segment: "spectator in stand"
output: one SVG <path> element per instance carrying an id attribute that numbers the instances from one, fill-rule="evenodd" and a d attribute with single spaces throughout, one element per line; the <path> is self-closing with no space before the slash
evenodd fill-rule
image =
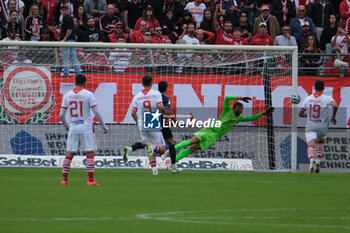
<path id="1" fill-rule="evenodd" d="M 295 12 L 293 4 L 291 0 L 274 0 L 271 9 L 271 14 L 275 16 L 277 19 L 280 26 L 281 27 L 282 27 L 287 24 L 289 25 L 292 18 L 295 17 Z"/>
<path id="2" fill-rule="evenodd" d="M 147 43 L 148 44 L 152 43 L 152 32 L 151 34 L 150 30 L 146 29 L 145 33 L 143 35 L 143 43 Z"/>
<path id="3" fill-rule="evenodd" d="M 104 53 L 99 52 L 96 50 L 92 50 L 85 58 L 86 67 L 88 72 L 105 72 L 110 71 L 109 62 L 108 58 L 107 57 Z"/>
<path id="4" fill-rule="evenodd" d="M 174 42 L 178 39 L 178 35 L 177 32 L 179 28 L 178 27 L 174 18 L 174 15 L 173 10 L 169 9 L 168 8 L 165 12 L 165 19 L 162 20 L 160 24 L 161 24 L 162 28 L 163 34 L 164 35 L 168 36 L 171 41 Z"/>
<path id="5" fill-rule="evenodd" d="M 162 34 L 162 27 L 159 25 L 155 27 L 155 33 L 152 39 L 152 43 L 157 44 L 161 44 L 165 43 L 165 40 L 168 39 L 169 39 L 168 36 Z"/>
<path id="6" fill-rule="evenodd" d="M 83 42 L 83 31 L 80 30 L 78 21 L 76 17 L 72 17 L 74 26 L 74 30 L 75 40 L 78 42 Z"/>
<path id="7" fill-rule="evenodd" d="M 297 46 L 297 43 L 295 37 L 290 35 L 290 29 L 289 25 L 284 25 L 282 28 L 282 32 L 283 34 L 276 37 L 274 41 L 274 45 L 279 46 Z"/>
<path id="8" fill-rule="evenodd" d="M 204 9 L 204 15 L 203 20 L 200 25 L 200 29 L 203 29 L 205 31 L 209 31 L 213 33 L 215 33 L 213 14 L 211 13 L 210 9 L 206 9 L 205 11 Z"/>
<path id="9" fill-rule="evenodd" d="M 228 21 L 224 22 L 223 27 L 223 28 L 220 27 L 218 19 L 219 15 L 222 14 L 222 11 L 219 12 L 220 6 L 218 5 L 217 4 L 215 9 L 214 16 L 214 27 L 216 31 L 216 39 L 215 44 L 224 45 L 233 45 L 234 43 L 233 28 L 232 22 Z"/>
<path id="10" fill-rule="evenodd" d="M 234 39 L 234 45 L 249 45 L 248 41 L 242 37 L 242 35 L 240 27 L 235 27 L 233 31 Z"/>
<path id="11" fill-rule="evenodd" d="M 26 8 L 30 9 L 31 3 L 33 1 L 29 0 L 25 1 L 25 2 L 21 0 L 15 0 L 16 2 L 16 8 L 14 9 L 10 9 L 13 10 L 17 10 L 18 12 L 18 13 L 22 14 L 22 15 L 27 17 L 29 13 L 29 12 L 28 10 L 26 15 L 25 12 L 25 8 Z M 4 2 L 3 0 L 5 7 L 7 7 L 7 10 L 9 10 L 9 0 L 5 0 Z M 0 7 L 1 9 L 1 5 Z"/>
<path id="12" fill-rule="evenodd" d="M 117 22 L 115 25 L 115 31 L 112 33 L 108 35 L 109 39 L 109 41 L 114 43 L 118 43 L 118 37 L 119 39 L 122 35 L 124 38 L 124 42 L 122 43 L 127 42 L 128 38 L 128 34 L 124 33 L 123 30 L 123 24 L 121 22 Z"/>
<path id="13" fill-rule="evenodd" d="M 319 55 L 308 55 L 309 53 L 314 54 L 319 53 L 317 54 L 321 54 L 322 52 L 317 46 L 317 40 L 316 36 L 312 35 L 309 35 L 307 39 L 308 39 L 308 42 L 306 46 L 301 48 L 299 52 L 299 59 L 301 66 L 301 67 L 305 67 L 308 69 L 302 69 L 302 71 L 305 75 L 309 75 L 313 76 L 317 75 L 317 67 L 319 67 L 323 62 L 323 56 Z"/>
<path id="14" fill-rule="evenodd" d="M 345 23 L 343 22 L 339 22 L 338 25 L 337 33 L 332 38 L 331 42 L 331 46 L 333 49 L 334 50 L 338 49 L 339 50 L 341 54 L 348 54 L 348 46 L 350 43 L 350 39 L 348 35 L 345 30 Z M 349 56 L 345 56 L 347 57 L 341 57 L 342 60 L 346 62 L 350 62 Z"/>
<path id="15" fill-rule="evenodd" d="M 9 20 L 10 22 L 11 18 L 11 12 L 13 12 L 15 10 L 17 13 L 17 22 L 21 31 L 22 36 L 21 39 L 22 40 L 24 39 L 23 34 L 24 36 L 24 31 L 25 19 L 21 13 L 17 11 L 17 1 L 15 0 L 9 0 L 7 3 L 8 8 L 7 9 Z M 7 23 L 9 23 L 8 21 Z"/>
<path id="16" fill-rule="evenodd" d="M 332 53 L 333 48 L 332 50 L 331 41 L 332 37 L 337 33 L 337 19 L 335 15 L 333 14 L 331 14 L 329 18 L 329 22 L 328 23 L 325 27 L 322 33 L 320 41 L 320 49 L 324 52 L 328 53 Z"/>
<path id="17" fill-rule="evenodd" d="M 33 5 L 30 10 L 29 15 L 26 19 L 25 24 L 25 26 L 26 40 L 35 41 L 39 41 L 40 37 L 40 32 L 44 27 L 45 29 L 45 21 L 43 17 L 39 15 L 39 7 L 35 5 Z"/>
<path id="18" fill-rule="evenodd" d="M 17 33 L 15 29 L 13 28 L 11 28 L 8 32 L 8 36 L 2 40 L 7 41 L 21 41 L 21 40 L 17 35 Z M 14 46 L 16 47 L 17 50 L 18 48 L 18 46 Z"/>
<path id="19" fill-rule="evenodd" d="M 213 44 L 215 40 L 215 33 L 213 33 L 209 31 L 205 31 L 202 29 L 197 29 L 195 33 L 197 39 L 199 40 L 200 44 Z"/>
<path id="20" fill-rule="evenodd" d="M 113 71 L 116 72 L 124 72 L 125 68 L 127 68 L 130 64 L 130 59 L 132 54 L 128 49 L 124 48 L 117 48 L 112 52 L 110 53 L 109 60 L 110 60 L 112 65 L 113 65 Z M 117 39 L 117 43 L 126 43 L 125 38 L 124 36 L 118 36 Z"/>
<path id="21" fill-rule="evenodd" d="M 16 64 L 32 64 L 32 61 L 31 60 L 27 58 L 25 52 L 21 51 L 20 51 L 17 56 L 17 58 L 11 63 Z"/>
<path id="22" fill-rule="evenodd" d="M 57 6 L 56 7 L 55 20 L 58 25 L 60 25 L 63 21 L 63 17 L 61 13 L 61 8 L 62 6 L 66 6 L 68 10 L 68 14 L 72 17 L 74 17 L 74 6 L 71 0 L 59 0 L 59 2 Z"/>
<path id="23" fill-rule="evenodd" d="M 60 10 L 63 17 L 63 22 L 61 26 L 61 38 L 60 36 L 61 42 L 75 42 L 76 40 L 75 34 L 74 31 L 74 23 L 69 11 L 68 7 L 66 5 L 62 5 Z M 62 55 L 64 72 L 63 73 L 64 76 L 68 76 L 69 72 L 70 62 L 74 65 L 75 75 L 77 75 L 81 73 L 81 68 L 77 58 L 76 48 L 74 47 L 62 47 L 61 50 Z"/>
<path id="24" fill-rule="evenodd" d="M 120 22 L 120 18 L 115 14 L 115 10 L 116 8 L 114 4 L 108 4 L 107 7 L 107 14 L 100 17 L 99 24 L 100 22 L 100 30 L 103 31 L 104 35 L 104 37 L 106 40 L 107 43 L 109 39 L 109 34 L 113 34 L 113 33 L 115 30 L 115 26 L 117 22 Z"/>
<path id="25" fill-rule="evenodd" d="M 330 15 L 335 13 L 335 11 L 332 3 L 327 0 L 319 0 L 316 2 L 308 5 L 308 14 L 313 21 L 315 26 L 316 26 L 316 33 L 318 40 L 320 40 L 324 27 L 328 24 Z"/>
<path id="26" fill-rule="evenodd" d="M 145 21 L 147 25 L 147 28 L 150 30 L 153 35 L 154 33 L 154 27 L 160 25 L 159 21 L 156 19 L 154 13 L 154 9 L 152 5 L 147 5 L 145 10 L 141 17 L 138 19 L 135 25 L 134 30 L 139 30 L 140 28 L 140 23 L 141 21 Z"/>
<path id="27" fill-rule="evenodd" d="M 186 10 L 184 10 L 182 19 L 178 22 L 179 30 L 178 28 L 177 34 L 180 35 L 185 34 L 185 32 L 184 32 L 187 28 L 188 23 L 192 22 L 196 22 L 194 20 L 194 18 L 190 12 Z"/>
<path id="28" fill-rule="evenodd" d="M 130 43 L 142 43 L 144 42 L 143 37 L 144 37 L 144 33 L 145 33 L 147 29 L 147 25 L 146 21 L 142 20 L 139 25 L 140 25 L 140 30 L 136 30 L 131 33 L 130 38 Z"/>
<path id="29" fill-rule="evenodd" d="M 326 76 L 332 76 L 339 77 L 340 75 L 340 70 L 343 74 L 343 76 L 348 77 L 350 76 L 350 71 L 347 67 L 343 67 L 339 68 L 334 67 L 334 62 L 337 58 L 338 60 L 338 54 L 340 54 L 340 53 L 339 49 L 336 49 L 331 52 L 336 55 L 334 57 L 333 55 L 330 59 L 325 62 L 326 72 L 325 70 Z M 345 75 L 344 73 L 345 71 Z"/>
<path id="30" fill-rule="evenodd" d="M 341 21 L 346 22 L 350 16 L 350 2 L 347 1 L 349 0 L 343 0 L 340 4 L 339 9 L 341 20 Z"/>
<path id="31" fill-rule="evenodd" d="M 252 27 L 253 27 L 255 14 L 255 10 L 256 0 L 241 0 L 240 2 L 240 6 L 241 14 L 244 13 L 247 15 L 248 24 Z"/>
<path id="32" fill-rule="evenodd" d="M 202 0 L 195 0 L 192 2 L 188 2 L 184 9 L 184 10 L 188 10 L 194 17 L 196 22 L 196 29 L 197 27 L 199 28 L 201 23 L 203 20 L 203 13 L 206 8 L 206 5 L 202 3 Z"/>
<path id="33" fill-rule="evenodd" d="M 43 17 L 45 20 L 45 24 L 47 21 L 47 10 L 43 3 L 42 4 L 42 0 L 32 0 L 28 5 L 25 9 L 25 13 L 23 14 L 29 15 L 29 11 L 32 6 L 35 5 L 39 7 L 39 15 Z"/>
<path id="34" fill-rule="evenodd" d="M 306 21 L 303 22 L 302 31 L 303 31 L 302 34 L 297 41 L 299 49 L 305 47 L 307 47 L 308 43 L 308 39 L 310 35 L 314 35 L 316 38 L 316 45 L 318 45 L 318 41 L 316 35 L 311 33 L 310 26 L 308 22 Z"/>
<path id="35" fill-rule="evenodd" d="M 18 40 L 23 40 L 23 29 L 18 22 L 18 14 L 17 10 L 12 10 L 9 15 L 10 19 L 10 20 L 6 26 L 6 35 L 9 35 L 9 32 L 14 31 L 16 32 L 16 38 L 18 38 Z"/>
<path id="36" fill-rule="evenodd" d="M 88 28 L 87 30 L 83 32 L 83 41 L 86 42 L 104 42 L 104 35 L 102 31 L 98 28 L 96 26 L 96 22 L 94 17 L 93 16 L 89 16 L 87 22 Z"/>
<path id="37" fill-rule="evenodd" d="M 180 1 L 174 0 L 165 0 L 162 9 L 164 9 L 163 12 L 162 17 L 160 18 L 164 19 L 166 16 L 167 11 L 170 10 L 172 11 L 174 15 L 173 17 L 176 22 L 182 17 L 183 9 L 183 8 L 179 2 Z"/>
<path id="38" fill-rule="evenodd" d="M 43 3 L 44 6 L 47 10 L 47 22 L 54 21 L 55 21 L 55 14 L 56 8 L 58 3 L 57 0 L 44 0 Z"/>
<path id="39" fill-rule="evenodd" d="M 239 1 L 237 0 L 217 0 L 215 6 L 219 4 L 221 15 L 219 19 L 220 23 L 221 24 L 226 21 L 231 21 L 233 25 L 233 26 L 237 26 L 239 21 L 240 8 Z"/>
<path id="40" fill-rule="evenodd" d="M 295 37 L 297 41 L 302 34 L 303 33 L 302 26 L 305 20 L 306 21 L 309 23 L 311 34 L 314 34 L 314 25 L 312 19 L 306 16 L 306 10 L 305 6 L 301 5 L 300 7 L 299 5 L 297 12 L 297 16 L 291 19 L 290 26 L 291 31 L 291 35 Z"/>
<path id="41" fill-rule="evenodd" d="M 47 27 L 50 32 L 50 41 L 59 41 L 60 39 L 60 35 L 58 31 L 57 24 L 53 21 L 52 21 L 48 23 L 48 27 Z"/>
<path id="42" fill-rule="evenodd" d="M 124 12 L 124 20 L 125 30 L 127 33 L 132 32 L 136 24 L 136 21 L 142 16 L 143 12 L 143 7 L 142 0 L 131 0 L 126 6 L 126 8 Z"/>
<path id="43" fill-rule="evenodd" d="M 81 31 L 85 31 L 87 28 L 86 21 L 87 23 L 87 15 L 84 5 L 79 5 L 77 8 L 76 12 L 75 10 L 75 17 L 77 18 L 78 22 L 79 28 Z"/>
<path id="44" fill-rule="evenodd" d="M 38 41 L 54 41 L 56 40 L 52 39 L 51 35 L 51 31 L 47 28 L 45 28 L 41 31 L 40 36 L 40 40 Z"/>
<path id="45" fill-rule="evenodd" d="M 276 17 L 270 14 L 269 9 L 270 8 L 266 5 L 265 5 L 261 7 L 261 15 L 255 18 L 253 30 L 253 35 L 257 33 L 260 28 L 260 24 L 264 22 L 267 26 L 267 32 L 272 38 L 273 39 L 278 35 L 280 34 L 280 27 L 278 21 Z"/>
<path id="46" fill-rule="evenodd" d="M 84 6 L 86 10 L 88 17 L 91 16 L 98 18 L 103 15 L 107 13 L 107 5 L 106 0 L 84 0 Z"/>
<path id="47" fill-rule="evenodd" d="M 272 37 L 268 34 L 267 30 L 267 26 L 265 22 L 261 22 L 259 25 L 259 28 L 258 33 L 253 36 L 250 42 L 250 45 L 273 45 L 273 41 Z"/>
<path id="48" fill-rule="evenodd" d="M 196 28 L 196 24 L 194 22 L 190 22 L 187 26 L 186 34 L 184 35 L 182 39 L 185 41 L 185 44 L 200 44 L 199 40 L 195 37 Z"/>
<path id="49" fill-rule="evenodd" d="M 247 18 L 247 14 L 244 12 L 243 11 L 240 15 L 239 27 L 240 27 L 241 32 L 241 36 L 249 42 L 251 40 L 253 29 L 252 25 L 249 24 Z"/>

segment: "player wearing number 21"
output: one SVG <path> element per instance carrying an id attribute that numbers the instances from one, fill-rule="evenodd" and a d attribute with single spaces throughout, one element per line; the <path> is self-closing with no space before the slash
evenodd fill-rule
<path id="1" fill-rule="evenodd" d="M 335 101 L 332 97 L 323 94 L 324 88 L 324 82 L 320 80 L 316 80 L 314 88 L 316 92 L 307 97 L 302 104 L 302 107 L 299 113 L 299 117 L 307 117 L 305 129 L 305 133 L 307 144 L 307 154 L 310 161 L 310 165 L 309 170 L 310 174 L 316 173 L 320 173 L 320 163 L 323 156 L 323 147 L 326 134 L 328 132 L 329 120 L 330 114 L 329 109 L 331 105 L 333 109 L 331 120 L 330 119 L 331 123 L 336 124 L 336 115 L 338 107 Z M 315 157 L 314 149 L 316 143 L 316 160 Z"/>
<path id="2" fill-rule="evenodd" d="M 94 153 L 97 149 L 97 145 L 93 128 L 93 117 L 91 114 L 91 109 L 99 121 L 105 134 L 108 133 L 108 129 L 103 120 L 98 110 L 97 103 L 93 93 L 85 89 L 86 85 L 86 76 L 80 74 L 75 77 L 75 88 L 64 95 L 60 114 L 60 118 L 64 126 L 68 130 L 67 147 L 67 153 L 63 163 L 62 178 L 61 185 L 68 185 L 68 175 L 73 157 L 80 150 L 86 153 L 87 158 L 86 161 L 86 166 L 88 177 L 87 186 L 94 186 L 98 185 L 94 178 L 94 171 L 95 167 L 94 160 Z"/>

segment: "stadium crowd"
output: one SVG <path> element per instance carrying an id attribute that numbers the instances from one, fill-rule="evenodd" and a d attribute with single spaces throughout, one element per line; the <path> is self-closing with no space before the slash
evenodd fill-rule
<path id="1" fill-rule="evenodd" d="M 62 41 L 61 28 L 64 20 L 62 9 L 66 9 L 74 24 L 73 41 L 81 42 L 138 43 L 174 43 L 197 44 L 242 45 L 259 45 L 298 46 L 301 54 L 300 63 L 306 67 L 316 67 L 322 64 L 332 68 L 335 56 L 324 62 L 322 53 L 333 53 L 348 54 L 350 15 L 350 1 L 324 0 L 183 0 L 38 0 L 0 0 L 0 40 L 57 41 Z M 349 56 L 341 56 L 342 61 L 349 62 Z"/>

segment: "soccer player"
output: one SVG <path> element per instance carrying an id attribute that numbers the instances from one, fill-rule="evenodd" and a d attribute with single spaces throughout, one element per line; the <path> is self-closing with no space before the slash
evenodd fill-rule
<path id="1" fill-rule="evenodd" d="M 337 123 L 336 119 L 336 115 L 338 107 L 334 99 L 331 97 L 323 94 L 324 88 L 324 82 L 320 80 L 316 80 L 314 88 L 316 92 L 304 99 L 301 109 L 299 113 L 299 117 L 307 117 L 306 125 L 305 129 L 305 133 L 307 144 L 307 154 L 310 161 L 310 165 L 309 170 L 310 174 L 316 173 L 320 173 L 320 163 L 323 156 L 323 149 L 325 137 L 328 131 L 329 121 L 329 110 L 331 105 L 333 109 L 331 120 L 330 120 L 333 124 Z M 316 161 L 314 155 L 314 149 L 316 143 Z"/>
<path id="2" fill-rule="evenodd" d="M 142 143 L 138 144 L 139 148 L 142 148 L 142 144 L 146 144 L 149 158 L 150 164 L 152 168 L 153 175 L 157 175 L 159 174 L 158 170 L 156 166 L 156 162 L 155 151 L 161 155 L 165 153 L 165 142 L 162 135 L 161 131 L 159 130 L 146 129 L 143 127 L 145 119 L 144 118 L 144 112 L 155 112 L 159 109 L 162 114 L 165 114 L 165 110 L 162 99 L 161 93 L 157 91 L 152 89 L 152 77 L 147 75 L 142 78 L 142 84 L 144 89 L 135 96 L 133 100 L 133 108 L 131 114 L 133 118 L 138 124 L 142 140 Z M 128 146 L 124 150 L 124 162 L 127 161 L 127 154 Z"/>
<path id="3" fill-rule="evenodd" d="M 91 109 L 99 121 L 105 134 L 108 133 L 108 129 L 103 120 L 98 110 L 96 100 L 92 92 L 85 89 L 86 85 L 86 77 L 80 73 L 75 79 L 75 88 L 64 95 L 60 114 L 60 118 L 65 128 L 69 131 L 67 141 L 67 153 L 63 163 L 62 178 L 61 185 L 68 185 L 68 175 L 73 157 L 80 150 L 86 153 L 86 166 L 88 178 L 87 185 L 90 186 L 98 186 L 94 178 L 94 152 L 97 148 L 93 127 L 93 117 L 91 114 Z M 66 115 L 68 112 L 68 122 L 66 119 Z"/>
<path id="4" fill-rule="evenodd" d="M 230 102 L 232 100 L 241 100 L 245 102 L 249 102 L 249 100 L 253 100 L 249 97 L 226 96 L 224 100 L 223 110 L 218 120 L 222 121 L 221 122 L 221 127 L 212 127 L 204 128 L 195 133 L 193 137 L 189 140 L 186 140 L 181 142 L 175 146 L 175 151 L 185 147 L 189 146 L 189 148 L 185 149 L 179 153 L 176 157 L 176 161 L 178 161 L 194 151 L 199 150 L 203 151 L 213 144 L 214 142 L 233 128 L 238 122 L 252 121 L 257 119 L 264 115 L 274 112 L 274 107 L 267 107 L 264 111 L 254 115 L 247 117 L 241 115 L 243 111 L 244 107 L 242 103 L 238 102 L 235 103 L 231 109 Z"/>

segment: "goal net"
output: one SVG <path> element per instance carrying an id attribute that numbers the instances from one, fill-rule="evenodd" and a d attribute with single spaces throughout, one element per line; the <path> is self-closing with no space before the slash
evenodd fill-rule
<path id="1" fill-rule="evenodd" d="M 0 42 L 0 86 L 1 90 L 0 123 L 1 138 L 0 153 L 3 157 L 0 165 L 11 165 L 11 160 L 5 158 L 9 155 L 17 155 L 12 163 L 21 165 L 20 155 L 58 156 L 65 154 L 67 132 L 60 122 L 59 115 L 63 95 L 74 87 L 75 64 L 70 63 L 69 76 L 64 75 L 63 59 L 61 46 L 75 46 L 80 71 L 87 76 L 87 88 L 94 93 L 103 117 L 110 129 L 110 133 L 106 135 L 102 134 L 101 127 L 95 126 L 98 145 L 96 156 L 109 156 L 114 159 L 114 167 L 123 166 L 120 161 L 124 147 L 141 140 L 135 123 L 131 116 L 133 97 L 142 90 L 141 80 L 144 75 L 152 75 L 155 90 L 159 81 L 165 81 L 169 84 L 167 94 L 172 101 L 171 110 L 179 121 L 188 119 L 206 122 L 210 125 L 218 118 L 222 110 L 224 98 L 231 95 L 252 97 L 252 102 L 244 104 L 243 115 L 248 116 L 260 112 L 267 106 L 275 106 L 275 112 L 252 122 L 241 122 L 206 150 L 190 154 L 189 158 L 201 158 L 213 161 L 228 159 L 235 161 L 243 159 L 251 161 L 253 170 L 291 170 L 295 164 L 292 159 L 296 149 L 292 126 L 293 121 L 292 116 L 297 113 L 289 101 L 290 95 L 296 91 L 296 64 L 292 65 L 295 54 L 293 47 L 266 47 L 167 45 L 87 43 L 20 43 Z M 175 143 L 190 139 L 199 127 L 172 127 Z M 206 168 L 206 163 L 203 159 L 198 166 L 180 161 L 178 165 L 187 168 Z M 228 165 L 230 169 L 245 170 L 239 163 L 234 162 Z M 143 149 L 132 153 L 133 156 L 145 157 L 147 155 Z M 101 167 L 109 167 L 108 163 L 101 162 Z M 34 163 L 35 161 L 27 160 L 21 163 Z"/>

